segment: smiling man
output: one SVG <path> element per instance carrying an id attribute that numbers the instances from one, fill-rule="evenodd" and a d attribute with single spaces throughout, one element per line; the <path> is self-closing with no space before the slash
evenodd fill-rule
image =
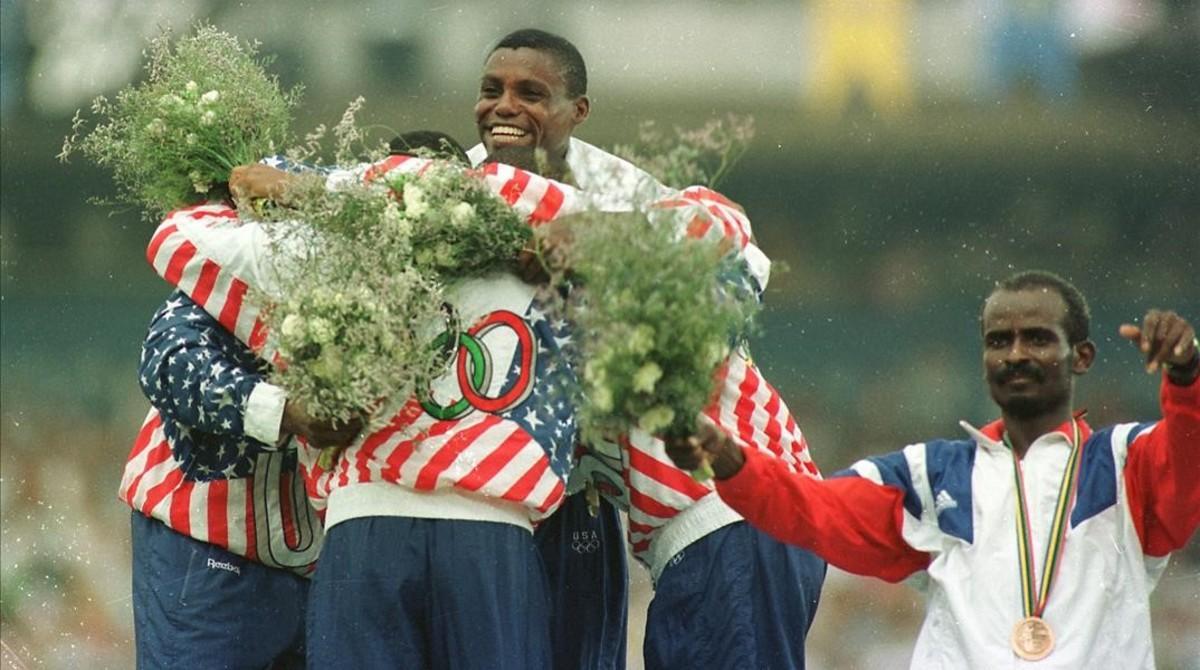
<path id="1" fill-rule="evenodd" d="M 1140 325 L 1124 324 L 1118 332 L 1142 351 L 1148 372 L 1164 371 L 1160 385 L 1161 421 L 1123 424 L 1093 430 L 1073 408 L 1074 380 L 1089 371 L 1097 349 L 1088 338 L 1089 316 L 1083 296 L 1065 280 L 1047 272 L 1026 272 L 1001 281 L 985 302 L 982 314 L 983 364 L 989 389 L 1002 417 L 978 430 L 963 424 L 971 439 L 929 441 L 855 463 L 845 476 L 822 481 L 795 476 L 753 451 L 737 449 L 722 432 L 705 428 L 695 438 L 669 446 L 669 453 L 680 467 L 693 467 L 703 458 L 711 459 L 721 497 L 753 524 L 784 541 L 807 547 L 847 571 L 897 581 L 924 572 L 928 611 L 912 656 L 912 668 L 992 668 L 1021 666 L 1022 661 L 1039 661 L 1040 668 L 1154 667 L 1148 600 L 1171 552 L 1185 546 L 1200 524 L 1200 360 L 1194 327 L 1174 312 L 1149 310 Z"/>
<path id="2" fill-rule="evenodd" d="M 481 142 L 467 153 L 476 166 L 498 151 L 522 148 L 544 151 L 543 176 L 570 183 L 585 191 L 605 195 L 597 204 L 606 211 L 627 210 L 666 196 L 670 192 L 648 173 L 629 162 L 573 136 L 575 129 L 587 120 L 591 112 L 586 65 L 578 49 L 565 38 L 537 29 L 522 29 L 506 35 L 491 50 L 484 64 L 474 115 Z"/>
<path id="3" fill-rule="evenodd" d="M 496 43 L 484 63 L 474 115 L 481 142 L 467 153 L 474 165 L 489 160 L 513 164 L 603 195 L 606 207 L 632 209 L 640 194 L 647 198 L 660 197 L 664 190 L 653 177 L 626 161 L 573 137 L 574 130 L 590 116 L 586 63 L 577 48 L 567 39 L 534 28 L 511 32 Z M 625 667 L 628 579 L 624 540 L 617 510 L 608 500 L 601 500 L 597 509 L 590 510 L 583 492 L 573 492 L 556 513 L 539 525 L 535 535 L 550 585 L 551 611 L 550 621 L 553 668 L 615 670 Z"/>
<path id="4" fill-rule="evenodd" d="M 616 562 L 624 559 L 612 500 L 629 513 L 629 547 L 655 580 L 655 596 L 647 615 L 643 660 L 646 668 L 803 668 L 805 636 L 815 612 L 826 565 L 811 553 L 785 545 L 746 525 L 711 489 L 669 465 L 661 441 L 636 431 L 626 448 L 591 444 L 580 456 L 567 491 L 573 491 L 590 478 L 604 495 L 598 520 L 588 516 L 582 494 L 572 495 L 558 512 L 538 529 L 538 539 L 552 584 L 555 668 L 620 668 L 624 660 L 611 653 L 619 630 L 623 641 L 625 575 Z M 667 198 L 683 203 L 696 196 L 706 200 L 704 211 L 721 211 L 749 234 L 749 221 L 739 206 L 706 188 L 671 191 L 638 167 L 572 136 L 590 114 L 586 70 L 578 50 L 565 39 L 536 29 L 513 32 L 500 40 L 485 60 L 475 112 L 481 143 L 468 153 L 474 163 L 495 160 L 529 167 L 528 154 L 540 148 L 544 155 L 538 170 L 576 185 L 599 210 L 630 211 Z M 728 426 L 738 426 L 740 441 L 817 476 L 806 442 L 786 406 L 748 358 L 739 352 L 728 359 L 711 412 Z M 744 250 L 757 291 L 765 288 L 770 261 L 751 243 Z M 682 638 L 674 633 L 692 625 L 693 636 Z"/>
<path id="5" fill-rule="evenodd" d="M 587 79 L 582 56 L 567 41 L 525 30 L 503 39 L 486 60 L 475 110 L 476 121 L 482 143 L 489 155 L 499 149 L 516 146 L 535 147 L 544 150 L 551 169 L 543 175 L 561 180 L 566 170 L 566 158 L 573 129 L 587 119 L 590 112 L 590 102 L 586 93 Z"/>

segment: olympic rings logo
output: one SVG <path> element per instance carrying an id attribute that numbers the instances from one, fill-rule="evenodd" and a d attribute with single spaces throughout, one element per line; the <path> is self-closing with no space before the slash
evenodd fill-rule
<path id="1" fill-rule="evenodd" d="M 461 397 L 441 405 L 430 396 L 421 402 L 423 409 L 430 415 L 439 420 L 455 420 L 476 409 L 493 414 L 500 414 L 519 405 L 526 400 L 532 391 L 533 372 L 536 368 L 537 348 L 532 329 L 519 315 L 507 310 L 499 310 L 488 314 L 465 332 L 452 332 L 448 329 L 437 336 L 431 346 L 437 349 L 454 347 L 456 351 L 455 372 Z M 495 396 L 489 395 L 494 369 L 492 354 L 484 340 L 487 335 L 498 328 L 507 328 L 517 337 L 516 351 L 520 354 L 517 377 L 508 389 L 501 388 Z"/>
<path id="2" fill-rule="evenodd" d="M 599 550 L 601 542 L 599 535 L 596 531 L 576 531 L 572 533 L 571 548 L 577 553 L 581 554 L 588 553 L 593 553 Z"/>

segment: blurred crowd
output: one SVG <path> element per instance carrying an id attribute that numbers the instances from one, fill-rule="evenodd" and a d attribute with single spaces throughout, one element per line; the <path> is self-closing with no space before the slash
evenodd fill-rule
<path id="1" fill-rule="evenodd" d="M 319 95 L 343 95 L 350 85 L 362 83 L 372 92 L 389 87 L 413 88 L 426 95 L 440 95 L 460 77 L 472 78 L 483 43 L 509 28 L 533 22 L 576 38 L 599 82 L 607 74 L 606 91 L 636 92 L 653 83 L 669 93 L 673 86 L 702 82 L 719 98 L 767 85 L 819 116 L 837 116 L 857 109 L 895 119 L 934 105 L 967 103 L 982 108 L 1020 98 L 1058 106 L 1088 103 L 1096 93 L 1122 92 L 1145 97 L 1149 105 L 1175 104 L 1188 93 L 1171 86 L 1144 86 L 1155 80 L 1186 84 L 1186 73 L 1174 70 L 1192 58 L 1200 24 L 1200 8 L 1194 0 L 821 0 L 705 3 L 703 11 L 678 12 L 681 4 L 668 0 L 635 3 L 624 0 L 562 8 L 543 0 L 515 0 L 502 6 L 481 2 L 464 2 L 456 12 L 429 1 L 354 0 L 346 3 L 246 3 L 233 0 L 95 0 L 0 0 L 4 15 L 0 84 L 5 112 L 24 104 L 48 114 L 68 114 L 100 92 L 111 92 L 138 75 L 141 42 L 166 24 L 178 28 L 203 18 L 238 30 L 279 56 L 277 68 L 285 79 L 298 79 Z M 1134 62 L 1126 57 L 1151 44 L 1159 55 L 1158 63 Z M 297 23 L 272 20 L 284 13 L 305 19 Z M 710 49 L 717 42 L 732 48 L 722 53 Z M 621 31 L 603 30 L 618 23 Z M 705 68 L 691 67 L 702 58 Z"/>

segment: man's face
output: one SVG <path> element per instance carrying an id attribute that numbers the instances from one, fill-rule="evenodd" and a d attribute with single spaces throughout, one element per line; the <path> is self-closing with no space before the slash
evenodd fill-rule
<path id="1" fill-rule="evenodd" d="M 1052 289 L 1033 288 L 1019 291 L 999 290 L 986 300 L 982 319 L 983 341 L 983 359 L 986 378 L 992 398 L 1008 415 L 1019 418 L 1031 418 L 1043 415 L 1070 402 L 1074 374 L 1086 373 L 1094 355 L 1094 347 L 1087 342 L 1070 345 L 1064 327 L 1067 306 L 1061 296 Z"/>
<path id="2" fill-rule="evenodd" d="M 492 53 L 485 64 L 475 111 L 475 116 L 480 138 L 489 154 L 500 148 L 515 146 L 540 147 L 552 157 L 563 157 L 573 129 L 587 117 L 590 105 L 586 96 L 569 97 L 561 66 L 551 53 L 529 48 L 501 48 Z"/>

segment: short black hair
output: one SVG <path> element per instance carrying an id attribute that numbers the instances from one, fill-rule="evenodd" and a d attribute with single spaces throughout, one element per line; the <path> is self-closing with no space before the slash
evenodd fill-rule
<path id="1" fill-rule="evenodd" d="M 496 50 L 503 48 L 511 49 L 528 48 L 550 53 L 558 62 L 562 68 L 568 96 L 576 98 L 587 94 L 587 72 L 584 60 L 578 49 L 568 40 L 560 36 L 539 29 L 525 28 L 510 33 L 502 38 L 488 53 L 489 58 Z"/>
<path id="2" fill-rule="evenodd" d="M 468 165 L 471 164 L 464 149 L 456 140 L 447 134 L 439 131 L 427 130 L 417 130 L 403 133 L 389 141 L 389 153 L 393 155 L 401 154 L 406 155 L 419 154 L 458 161 Z"/>
<path id="3" fill-rule="evenodd" d="M 1067 308 L 1063 326 L 1068 338 L 1068 343 L 1073 345 L 1088 339 L 1090 331 L 1090 309 L 1082 293 L 1071 283 L 1057 274 L 1042 270 L 1032 270 L 1017 273 L 997 282 L 993 288 L 992 295 L 1001 290 L 1013 292 L 1034 289 L 1051 289 L 1060 295 Z"/>

